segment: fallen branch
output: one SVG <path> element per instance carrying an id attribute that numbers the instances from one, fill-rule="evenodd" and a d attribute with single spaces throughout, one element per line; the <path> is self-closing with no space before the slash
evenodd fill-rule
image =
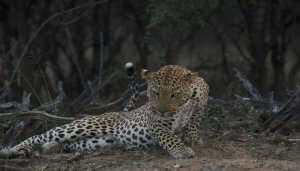
<path id="1" fill-rule="evenodd" d="M 7 120 L 12 117 L 28 117 L 33 115 L 34 116 L 43 116 L 50 119 L 55 120 L 61 120 L 72 121 L 76 119 L 73 117 L 64 117 L 58 116 L 42 111 L 27 111 L 25 112 L 18 112 L 2 113 L 0 115 L 0 120 Z"/>
<path id="2" fill-rule="evenodd" d="M 279 109 L 279 104 L 278 102 L 274 100 L 274 93 L 272 92 L 270 93 L 268 98 L 263 98 L 259 91 L 255 88 L 251 82 L 240 72 L 236 69 L 233 70 L 237 73 L 234 75 L 241 81 L 244 87 L 248 92 L 250 95 L 250 97 L 244 97 L 237 95 L 235 95 L 235 96 L 239 103 L 240 102 L 251 102 L 259 111 L 268 112 L 277 112 Z"/>
<path id="3" fill-rule="evenodd" d="M 297 89 L 289 99 L 286 104 L 282 105 L 281 109 L 278 104 L 280 104 L 274 100 L 274 95 L 272 91 L 270 94 L 269 99 L 264 99 L 256 88 L 252 85 L 250 81 L 236 69 L 234 69 L 236 73 L 235 76 L 242 82 L 244 86 L 251 96 L 250 98 L 242 97 L 236 94 L 236 98 L 240 101 L 244 102 L 245 101 L 251 102 L 253 104 L 257 107 L 263 108 L 263 114 L 260 115 L 260 119 L 262 120 L 265 130 L 263 131 L 274 132 L 281 128 L 294 118 L 298 116 L 300 119 L 300 88 Z"/>
<path id="4" fill-rule="evenodd" d="M 13 101 L 14 102 L 9 102 L 1 104 L 0 105 L 0 109 L 6 109 L 15 108 L 21 111 L 28 111 L 30 107 L 30 104 L 31 100 L 30 102 L 31 93 L 28 93 L 25 91 L 24 90 L 22 98 L 22 102 L 20 103 Z"/>
<path id="5" fill-rule="evenodd" d="M 243 84 L 243 85 L 252 97 L 254 100 L 259 101 L 263 101 L 263 99 L 260 93 L 259 92 L 246 77 L 239 71 L 235 68 L 234 67 L 235 75 Z"/>
<path id="6" fill-rule="evenodd" d="M 63 101 L 66 96 L 66 95 L 63 89 L 63 82 L 61 81 L 59 81 L 57 85 L 57 96 L 53 101 L 53 102 L 45 104 L 43 104 L 38 107 L 33 109 L 35 111 L 42 111 L 51 112 L 55 111 L 56 113 L 57 109 L 57 105 L 58 106 L 63 104 Z"/>
<path id="7" fill-rule="evenodd" d="M 264 114 L 270 116 L 264 123 L 265 129 L 266 129 L 271 132 L 275 132 L 277 130 L 281 128 L 288 123 L 291 119 L 297 117 L 295 116 L 300 116 L 300 89 L 298 88 L 296 92 L 291 96 L 285 105 L 283 105 L 281 109 L 277 112 L 272 112 L 269 114 Z M 275 122 L 276 119 L 279 122 Z"/>
<path id="8" fill-rule="evenodd" d="M 146 96 L 146 90 L 145 92 L 146 87 L 146 83 L 144 83 L 139 76 L 133 63 L 129 62 L 125 64 L 125 69 L 127 73 L 128 79 L 128 86 L 126 90 L 121 96 L 120 98 L 104 106 L 88 107 L 84 109 L 83 113 L 96 114 L 100 114 L 108 111 L 113 109 L 116 110 L 121 111 L 119 110 L 125 111 L 129 111 L 136 108 L 138 103 L 137 102 L 140 97 L 145 96 Z"/>
<path id="9" fill-rule="evenodd" d="M 209 96 L 209 100 L 208 98 L 209 103 L 216 104 L 228 104 L 228 101 L 226 101 L 222 99 L 217 98 Z"/>
<path id="10" fill-rule="evenodd" d="M 90 115 L 96 115 L 104 113 L 108 111 L 117 110 L 122 110 L 123 107 L 124 109 L 124 102 L 127 101 L 128 94 L 128 90 L 124 92 L 124 96 L 123 94 L 120 98 L 113 101 L 103 106 L 99 106 L 87 107 L 80 111 L 80 113 L 86 113 Z M 143 91 L 139 93 L 138 97 L 146 96 L 146 91 Z"/>
<path id="11" fill-rule="evenodd" d="M 77 112 L 85 109 L 82 109 L 87 105 L 88 105 L 101 89 L 107 85 L 111 80 L 113 78 L 120 73 L 117 71 L 108 76 L 108 78 L 104 81 L 102 82 L 101 86 L 97 86 L 98 84 L 98 79 L 95 80 L 91 83 L 90 87 L 86 88 L 76 99 L 71 102 L 70 106 L 72 110 L 71 111 Z M 93 90 L 91 94 L 91 92 L 92 86 L 94 90 Z"/>
<path id="12" fill-rule="evenodd" d="M 294 139 L 290 138 L 292 139 L 288 139 L 289 142 L 300 142 L 300 139 Z"/>
<path id="13" fill-rule="evenodd" d="M 255 106 L 257 110 L 258 109 L 265 111 L 270 109 L 268 109 L 270 105 L 270 103 L 269 102 L 265 100 L 263 101 L 258 101 L 249 97 L 243 97 L 239 95 L 235 94 L 234 96 L 235 96 L 237 101 L 240 102 L 249 102 Z"/>

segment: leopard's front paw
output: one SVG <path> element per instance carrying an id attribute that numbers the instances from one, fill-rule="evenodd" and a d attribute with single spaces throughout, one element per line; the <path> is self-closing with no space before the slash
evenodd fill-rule
<path id="1" fill-rule="evenodd" d="M 184 151 L 171 152 L 171 154 L 174 158 L 179 159 L 187 158 L 191 158 L 195 156 L 195 152 L 191 149 L 193 148 L 187 147 L 185 147 Z"/>
<path id="2" fill-rule="evenodd" d="M 36 154 L 33 153 L 33 151 L 32 147 L 25 147 L 27 148 L 23 147 L 25 148 L 21 148 L 16 151 L 16 155 L 21 157 L 30 158 L 34 157 Z"/>
<path id="3" fill-rule="evenodd" d="M 185 136 L 184 139 L 184 143 L 189 146 L 193 146 L 197 144 L 198 140 L 198 137 L 192 136 Z"/>

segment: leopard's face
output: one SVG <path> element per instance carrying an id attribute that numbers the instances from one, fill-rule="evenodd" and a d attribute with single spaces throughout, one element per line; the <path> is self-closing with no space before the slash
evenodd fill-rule
<path id="1" fill-rule="evenodd" d="M 180 106 L 182 106 L 191 96 L 190 86 L 194 78 L 198 74 L 196 74 L 185 68 L 175 65 L 168 65 L 161 68 L 155 72 L 151 72 L 147 70 L 142 70 L 142 77 L 146 80 L 148 85 L 147 94 L 153 110 L 157 111 L 166 115 L 163 116 L 172 116 Z"/>

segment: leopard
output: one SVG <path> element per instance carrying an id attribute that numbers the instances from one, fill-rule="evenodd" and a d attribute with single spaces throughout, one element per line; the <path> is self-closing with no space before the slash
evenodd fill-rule
<path id="1" fill-rule="evenodd" d="M 32 153 L 34 145 L 39 145 L 46 151 L 63 143 L 64 148 L 71 151 L 80 151 L 88 150 L 93 151 L 98 148 L 120 144 L 127 146 L 129 148 L 149 148 L 152 144 L 156 144 L 160 146 L 174 158 L 186 158 L 193 157 L 195 153 L 192 148 L 186 145 L 183 140 L 172 131 L 172 125 L 176 120 L 176 110 L 179 113 L 184 113 L 184 109 L 180 110 L 180 106 L 184 105 L 189 99 L 194 98 L 197 103 L 207 103 L 200 101 L 205 99 L 207 87 L 198 89 L 193 83 L 192 79 L 198 76 L 188 70 L 174 65 L 168 65 L 155 72 L 151 72 L 147 70 L 142 70 L 142 76 L 148 83 L 147 93 L 149 100 L 147 103 L 136 109 L 129 111 L 113 112 L 109 112 L 96 116 L 87 116 L 81 119 L 75 120 L 70 123 L 60 126 L 51 129 L 42 134 L 33 136 L 12 147 L 5 148 L 0 151 L 0 155 L 23 155 L 27 156 Z M 187 133 L 198 138 L 198 123 L 193 122 L 200 118 L 197 113 L 192 115 L 187 124 Z M 169 103 L 164 103 L 167 102 L 159 99 L 169 100 Z M 166 96 L 166 92 L 170 94 L 170 98 Z M 203 91 L 198 94 L 197 90 Z M 159 92 L 162 93 L 158 99 Z M 171 79 L 173 74 L 173 80 Z M 181 69 L 181 71 L 176 70 Z"/>
<path id="2" fill-rule="evenodd" d="M 147 95 L 151 104 L 151 111 L 162 114 L 162 117 L 172 117 L 176 119 L 172 124 L 172 131 L 183 130 L 182 135 L 186 144 L 191 145 L 196 145 L 200 137 L 200 127 L 201 122 L 205 116 L 206 112 L 209 95 L 209 85 L 197 72 L 193 72 L 185 67 L 177 65 L 168 65 L 163 67 L 156 72 L 152 72 L 148 70 L 142 70 L 142 78 L 146 80 L 148 87 L 147 91 Z"/>
<path id="3" fill-rule="evenodd" d="M 176 65 L 168 65 L 163 67 L 156 72 L 151 72 L 146 69 L 142 70 L 141 75 L 142 79 L 146 80 L 148 86 L 147 93 L 150 103 L 150 108 L 153 114 L 157 114 L 164 119 L 168 118 L 172 123 L 170 129 L 177 134 L 181 133 L 181 137 L 183 137 L 185 143 L 189 145 L 195 145 L 200 137 L 200 123 L 205 115 L 205 111 L 208 99 L 209 90 L 209 86 L 202 77 L 200 77 L 198 73 L 191 71 L 184 67 Z M 130 90 L 133 94 L 131 99 L 123 111 L 127 111 L 131 108 L 134 108 L 139 93 L 138 88 L 136 70 L 133 63 L 126 63 L 125 68 L 127 71 L 128 78 L 130 82 L 129 85 Z M 89 139 L 74 143 L 64 147 L 70 151 L 95 151 L 97 146 L 105 147 L 111 145 L 103 143 L 103 140 L 98 143 L 94 138 Z M 113 142 L 117 140 L 107 140 Z"/>
<path id="4" fill-rule="evenodd" d="M 163 67 L 156 72 L 151 72 L 146 69 L 142 70 L 141 75 L 142 79 L 146 80 L 148 85 L 147 94 L 153 114 L 159 114 L 159 117 L 167 118 L 172 122 L 170 130 L 177 133 L 175 134 L 181 133 L 181 137 L 183 137 L 186 144 L 195 145 L 199 139 L 200 131 L 200 122 L 205 115 L 205 111 L 208 99 L 209 87 L 205 80 L 196 73 L 191 71 L 184 67 L 176 65 L 168 65 Z M 139 85 L 137 83 L 139 79 L 137 77 L 135 67 L 133 63 L 126 63 L 125 68 L 127 71 L 128 78 L 130 82 L 128 87 L 133 94 L 133 99 L 129 100 L 130 103 L 125 106 L 124 111 L 128 111 L 130 108 L 134 108 L 139 91 L 137 91 Z M 70 151 L 94 151 L 99 144 L 102 146 L 111 146 L 101 141 L 97 144 L 93 137 L 92 139 L 83 140 L 64 147 Z M 114 142 L 110 138 L 109 142 Z M 172 80 L 173 86 L 171 83 Z"/>

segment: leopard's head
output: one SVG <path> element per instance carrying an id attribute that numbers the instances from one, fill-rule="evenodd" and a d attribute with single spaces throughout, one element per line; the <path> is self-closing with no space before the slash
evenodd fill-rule
<path id="1" fill-rule="evenodd" d="M 191 90 L 190 92 L 192 82 L 195 77 L 198 77 L 198 74 L 193 72 L 186 68 L 176 65 L 168 65 L 159 69 L 158 71 L 154 72 L 144 69 L 141 74 L 143 79 L 145 79 L 148 85 L 147 91 L 147 95 L 151 104 L 152 109 L 159 112 L 169 114 L 166 116 L 172 116 L 180 106 L 182 106 L 191 96 Z"/>

